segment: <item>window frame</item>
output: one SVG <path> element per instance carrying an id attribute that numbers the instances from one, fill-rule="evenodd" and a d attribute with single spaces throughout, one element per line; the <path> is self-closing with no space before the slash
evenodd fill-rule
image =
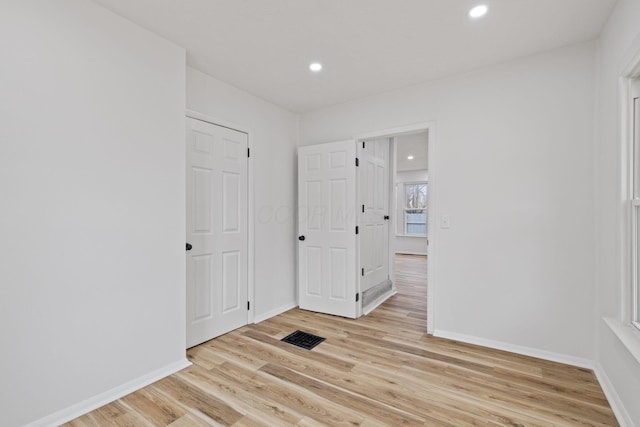
<path id="1" fill-rule="evenodd" d="M 427 238 L 428 236 L 428 181 L 409 181 L 405 182 L 401 182 L 402 190 L 402 228 L 401 233 L 397 233 L 398 236 L 406 237 L 419 238 Z M 406 216 L 409 210 L 424 210 L 426 220 L 425 223 L 426 230 L 425 234 L 411 234 L 407 233 L 407 220 Z M 425 209 L 419 208 L 407 208 L 407 187 L 412 185 L 426 185 L 425 205 Z"/>
<path id="2" fill-rule="evenodd" d="M 629 313 L 629 324 L 635 328 L 636 332 L 640 332 L 640 229 L 639 225 L 640 219 L 640 75 L 629 80 L 629 92 L 625 100 L 629 113 L 628 139 L 629 143 L 629 201 L 630 235 L 631 277 Z"/>

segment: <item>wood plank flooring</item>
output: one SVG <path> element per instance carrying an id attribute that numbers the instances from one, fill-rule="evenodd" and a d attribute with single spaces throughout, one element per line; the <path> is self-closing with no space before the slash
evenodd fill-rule
<path id="1" fill-rule="evenodd" d="M 426 316 L 426 258 L 418 256 L 398 256 L 396 269 L 398 293 L 366 317 L 350 320 L 295 309 L 256 325 L 250 325 L 188 350 L 192 366 L 73 421 L 68 426 L 248 426 L 417 426 L 613 426 L 618 425 L 594 374 L 588 370 L 462 343 L 430 337 L 425 334 Z M 325 337 L 325 341 L 310 352 L 284 343 L 280 339 L 298 329 Z"/>

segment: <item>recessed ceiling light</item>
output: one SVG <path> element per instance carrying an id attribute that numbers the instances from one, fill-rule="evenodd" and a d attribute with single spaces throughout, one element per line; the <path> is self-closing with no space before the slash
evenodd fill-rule
<path id="1" fill-rule="evenodd" d="M 412 155 L 410 155 L 406 158 L 409 160 L 413 160 L 414 158 L 414 156 Z"/>
<path id="2" fill-rule="evenodd" d="M 479 5 L 475 7 L 474 7 L 470 10 L 468 14 L 470 18 L 475 19 L 477 19 L 485 15 L 488 11 L 488 7 L 485 5 Z"/>
<path id="3" fill-rule="evenodd" d="M 310 64 L 309 69 L 312 71 L 317 72 L 321 70 L 322 70 L 322 65 L 319 63 L 315 62 Z"/>

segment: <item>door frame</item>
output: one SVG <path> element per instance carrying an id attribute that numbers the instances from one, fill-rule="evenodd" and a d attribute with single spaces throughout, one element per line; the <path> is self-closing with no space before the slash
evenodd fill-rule
<path id="1" fill-rule="evenodd" d="M 249 302 L 249 308 L 247 318 L 247 324 L 253 324 L 255 319 L 255 273 L 254 269 L 255 261 L 255 232 L 254 209 L 254 182 L 253 178 L 254 172 L 253 157 L 249 156 L 247 159 L 247 226 L 247 280 L 247 298 Z M 207 115 L 194 110 L 186 109 L 185 117 L 198 120 L 247 134 L 247 142 L 249 150 L 251 150 L 253 141 L 253 132 L 251 128 Z M 186 165 L 186 156 L 184 162 Z"/>
<path id="2" fill-rule="evenodd" d="M 362 133 L 354 136 L 356 144 L 368 139 L 390 138 L 424 131 L 428 131 L 428 156 L 429 188 L 427 194 L 428 215 L 432 224 L 437 224 L 432 218 L 438 218 L 437 211 L 438 207 L 433 194 L 437 194 L 436 168 L 435 162 L 437 147 L 436 141 L 437 135 L 435 121 L 430 121 L 411 124 L 397 127 Z M 426 327 L 427 333 L 432 335 L 435 329 L 436 318 L 435 314 L 436 276 L 435 268 L 437 256 L 438 228 L 432 225 L 428 231 L 427 262 L 427 323 Z M 395 235 L 395 227 L 389 226 L 389 275 L 395 291 L 395 270 L 394 266 L 395 246 L 392 242 Z M 390 160 L 394 160 L 390 167 L 390 171 L 395 178 L 396 169 L 395 165 L 396 159 L 396 144 L 393 140 Z"/>

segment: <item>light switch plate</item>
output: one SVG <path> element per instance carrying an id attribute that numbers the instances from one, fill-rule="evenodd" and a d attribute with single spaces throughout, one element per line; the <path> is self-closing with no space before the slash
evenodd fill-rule
<path id="1" fill-rule="evenodd" d="M 444 229 L 448 229 L 451 227 L 450 216 L 448 215 L 442 215 L 440 218 L 440 228 Z"/>

